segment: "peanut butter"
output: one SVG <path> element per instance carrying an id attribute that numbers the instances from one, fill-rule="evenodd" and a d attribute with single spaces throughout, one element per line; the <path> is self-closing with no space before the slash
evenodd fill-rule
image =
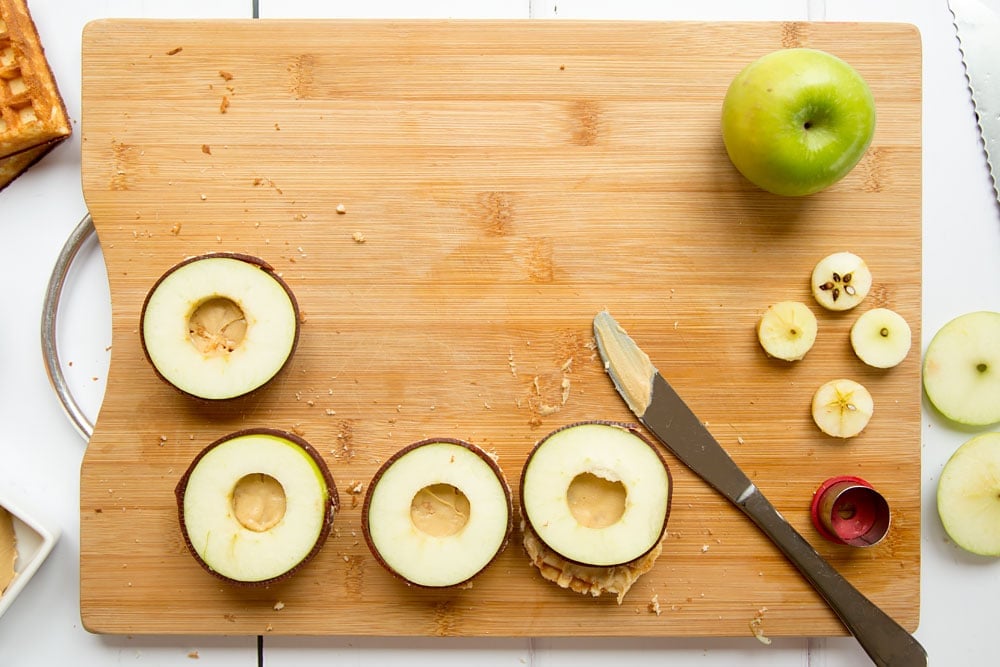
<path id="1" fill-rule="evenodd" d="M 6 509 L 0 506 L 0 596 L 4 593 L 16 575 L 15 566 L 18 556 L 12 516 Z"/>

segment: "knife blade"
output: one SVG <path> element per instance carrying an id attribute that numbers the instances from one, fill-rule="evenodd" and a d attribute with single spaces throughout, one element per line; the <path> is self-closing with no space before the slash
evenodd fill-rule
<path id="1" fill-rule="evenodd" d="M 914 667 L 926 665 L 926 652 L 915 638 L 841 576 L 782 516 L 738 466 L 656 368 L 648 356 L 605 309 L 595 316 L 593 326 L 597 347 L 607 372 L 619 393 L 639 420 L 666 448 L 751 519 L 775 544 L 826 601 L 877 666 Z"/>
<path id="2" fill-rule="evenodd" d="M 1000 203 L 1000 0 L 948 0 L 953 16 L 973 103 L 976 111 L 988 167 L 993 181 L 994 192 Z"/>

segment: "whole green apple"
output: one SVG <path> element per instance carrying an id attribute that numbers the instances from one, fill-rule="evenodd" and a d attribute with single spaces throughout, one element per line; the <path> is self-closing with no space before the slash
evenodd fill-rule
<path id="1" fill-rule="evenodd" d="M 836 56 L 816 49 L 792 48 L 769 53 L 745 67 L 730 84 L 722 106 L 722 134 L 727 151 L 735 167 L 749 180 L 760 188 L 779 195 L 802 196 L 823 190 L 844 177 L 860 160 L 872 139 L 876 119 L 874 98 L 867 84 L 854 68 Z"/>

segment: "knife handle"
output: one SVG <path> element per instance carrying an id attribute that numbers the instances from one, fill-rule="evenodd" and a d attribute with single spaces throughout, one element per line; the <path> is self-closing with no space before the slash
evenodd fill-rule
<path id="1" fill-rule="evenodd" d="M 779 548 L 821 595 L 875 663 L 881 667 L 918 667 L 927 665 L 927 653 L 913 636 L 854 587 L 815 550 L 784 518 L 759 490 L 755 489 L 736 504 Z"/>

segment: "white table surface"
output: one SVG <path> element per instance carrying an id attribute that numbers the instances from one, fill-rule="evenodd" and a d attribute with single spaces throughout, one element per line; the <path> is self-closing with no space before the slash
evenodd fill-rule
<path id="1" fill-rule="evenodd" d="M 138 665 L 258 665 L 257 637 L 97 636 L 82 629 L 79 612 L 79 471 L 85 444 L 64 414 L 45 373 L 38 334 L 43 298 L 52 267 L 67 237 L 86 211 L 80 186 L 80 46 L 82 26 L 89 20 L 105 17 L 252 17 L 253 0 L 28 0 L 74 125 L 75 135 L 0 194 L 0 231 L 6 247 L 18 250 L 1 263 L 0 318 L 0 419 L 9 430 L 0 440 L 0 488 L 63 533 L 49 559 L 0 622 L 0 666 L 133 664 Z M 954 316 L 977 309 L 1000 310 L 1000 209 L 992 192 L 946 0 L 683 0 L 258 0 L 260 17 L 352 17 L 551 18 L 761 20 L 901 21 L 917 25 L 923 37 L 923 351 L 932 333 Z M 749 636 L 729 639 L 461 639 L 265 637 L 262 662 L 267 665 L 509 665 L 513 666 L 694 665 L 846 666 L 870 664 L 851 638 L 781 638 L 766 647 Z M 924 401 L 923 418 L 921 622 L 916 634 L 936 665 L 996 665 L 996 601 L 1000 596 L 1000 562 L 965 554 L 946 540 L 933 503 L 937 477 L 948 456 L 972 434 L 942 421 Z M 67 379 L 89 416 L 97 417 L 109 361 L 110 309 L 104 264 L 96 241 L 85 246 L 69 277 L 60 312 L 60 347 Z"/>

